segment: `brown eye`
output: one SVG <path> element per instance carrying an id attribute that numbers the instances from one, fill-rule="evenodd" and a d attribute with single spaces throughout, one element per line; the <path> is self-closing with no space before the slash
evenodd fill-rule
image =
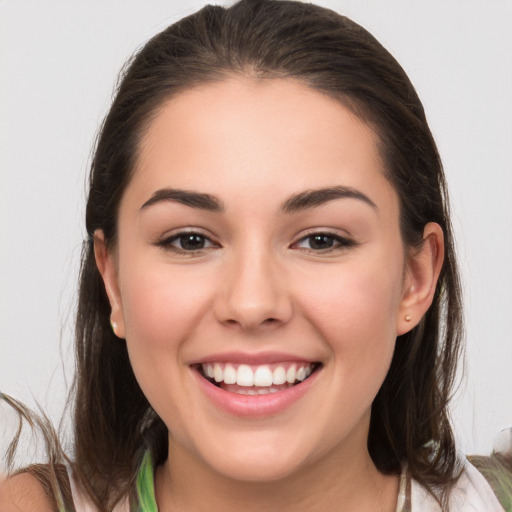
<path id="1" fill-rule="evenodd" d="M 298 248 L 313 252 L 326 252 L 332 250 L 347 248 L 356 245 L 352 240 L 334 234 L 326 233 L 315 233 L 302 238 L 295 244 Z"/>
<path id="2" fill-rule="evenodd" d="M 205 248 L 207 241 L 206 237 L 198 234 L 192 233 L 193 234 L 182 235 L 178 237 L 175 241 L 178 245 L 180 249 L 184 250 L 189 251 L 199 250 Z"/>
<path id="3" fill-rule="evenodd" d="M 191 253 L 203 251 L 218 246 L 209 237 L 197 232 L 181 232 L 155 243 L 159 246 L 165 249 L 179 253 Z"/>
<path id="4" fill-rule="evenodd" d="M 333 237 L 326 235 L 321 234 L 317 235 L 309 236 L 309 245 L 311 249 L 316 250 L 323 250 L 328 249 L 333 247 L 335 241 Z"/>

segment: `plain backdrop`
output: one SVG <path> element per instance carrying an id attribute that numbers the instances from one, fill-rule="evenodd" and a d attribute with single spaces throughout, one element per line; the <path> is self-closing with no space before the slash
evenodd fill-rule
<path id="1" fill-rule="evenodd" d="M 67 382 L 73 373 L 72 329 L 78 265 L 84 231 L 83 220 L 86 175 L 95 134 L 110 102 L 118 71 L 128 56 L 153 34 L 203 4 L 195 1 L 120 0 L 84 1 L 0 0 L 0 389 L 33 406 L 38 402 L 56 422 L 64 405 Z M 450 191 L 465 294 L 467 339 L 466 375 L 453 402 L 453 417 L 462 452 L 489 454 L 497 431 L 512 424 L 512 57 L 512 2 L 503 0 L 374 0 L 318 1 L 354 19 L 372 32 L 404 66 L 422 99 L 445 166 Z"/>

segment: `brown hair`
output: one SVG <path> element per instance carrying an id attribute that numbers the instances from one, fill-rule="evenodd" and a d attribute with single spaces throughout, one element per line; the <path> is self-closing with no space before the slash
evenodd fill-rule
<path id="1" fill-rule="evenodd" d="M 76 330 L 77 366 L 74 405 L 74 463 L 84 485 L 102 510 L 109 508 L 131 486 L 144 449 L 149 445 L 158 464 L 167 457 L 167 430 L 142 393 L 132 372 L 125 344 L 115 337 L 109 325 L 110 307 L 94 258 L 93 232 L 102 229 L 109 248 L 115 246 L 118 207 L 135 166 L 140 139 L 162 103 L 182 90 L 238 74 L 260 79 L 291 78 L 339 100 L 375 129 L 380 138 L 380 147 L 388 177 L 400 197 L 402 236 L 408 246 L 420 245 L 425 224 L 436 221 L 443 229 L 445 240 L 445 259 L 432 306 L 413 331 L 398 337 L 391 368 L 373 404 L 368 444 L 372 459 L 381 473 L 398 474 L 405 463 L 411 476 L 431 489 L 446 488 L 455 481 L 457 471 L 454 443 L 447 410 L 462 340 L 461 294 L 455 257 L 445 181 L 440 159 L 419 98 L 402 68 L 371 34 L 352 21 L 327 9 L 300 2 L 265 0 L 243 0 L 228 8 L 209 6 L 175 23 L 151 39 L 131 60 L 123 73 L 117 93 L 99 134 L 91 169 L 86 216 L 88 239 L 84 242 Z"/>

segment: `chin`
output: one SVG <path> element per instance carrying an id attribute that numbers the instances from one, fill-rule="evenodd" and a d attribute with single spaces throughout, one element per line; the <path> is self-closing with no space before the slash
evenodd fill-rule
<path id="1" fill-rule="evenodd" d="M 295 438 L 288 431 L 288 435 L 273 435 L 264 429 L 258 432 L 253 431 L 249 436 L 233 436 L 228 440 L 218 445 L 219 449 L 209 450 L 203 453 L 201 459 L 216 473 L 232 480 L 256 483 L 269 483 L 285 479 L 299 473 L 312 462 L 313 453 L 317 455 L 324 450 L 309 444 L 307 439 Z"/>
<path id="2" fill-rule="evenodd" d="M 276 457 L 271 458 L 252 453 L 242 458 L 226 458 L 221 464 L 217 464 L 214 470 L 219 474 L 229 479 L 255 484 L 276 482 L 287 478 L 299 472 L 303 465 L 298 460 L 276 460 Z"/>

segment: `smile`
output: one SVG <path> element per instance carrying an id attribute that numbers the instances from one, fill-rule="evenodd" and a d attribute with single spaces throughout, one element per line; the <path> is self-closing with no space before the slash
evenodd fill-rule
<path id="1" fill-rule="evenodd" d="M 199 373 L 210 382 L 226 391 L 243 395 L 262 395 L 279 392 L 294 386 L 304 381 L 312 374 L 319 365 L 315 363 L 297 362 L 278 363 L 259 365 L 237 364 L 231 363 L 212 362 L 199 365 Z"/>
<path id="2" fill-rule="evenodd" d="M 192 362 L 190 366 L 199 388 L 216 408 L 234 416 L 251 419 L 264 418 L 282 413 L 305 396 L 309 394 L 321 377 L 323 364 L 318 361 L 290 358 L 285 354 L 272 353 L 255 355 L 234 353 L 215 356 L 211 355 L 205 360 Z"/>

